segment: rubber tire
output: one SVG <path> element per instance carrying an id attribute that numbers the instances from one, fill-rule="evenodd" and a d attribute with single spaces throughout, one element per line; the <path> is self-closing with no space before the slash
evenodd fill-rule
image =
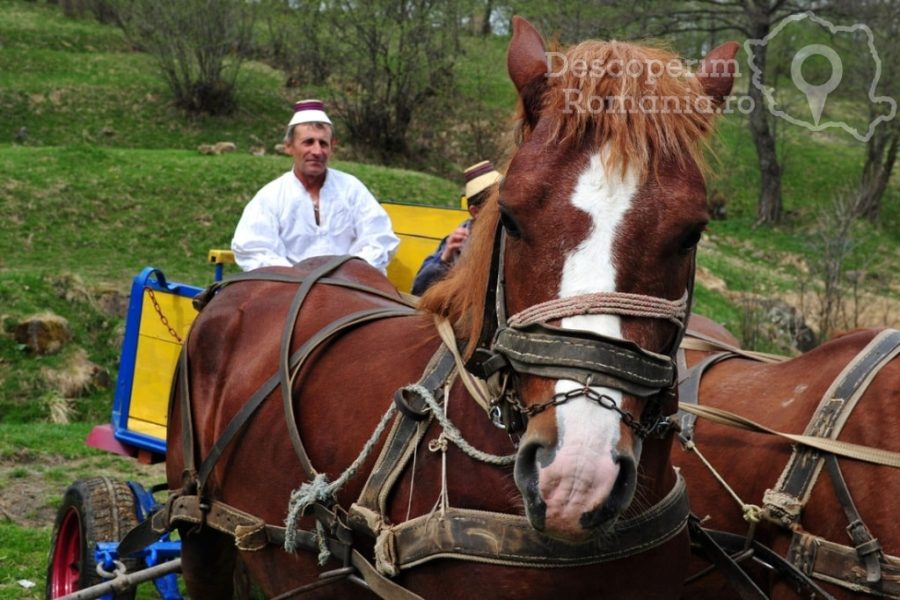
<path id="1" fill-rule="evenodd" d="M 138 524 L 135 497 L 127 483 L 106 477 L 94 477 L 77 481 L 68 488 L 56 517 L 47 569 L 46 598 L 50 599 L 81 590 L 105 581 L 97 572 L 94 551 L 95 543 L 102 541 L 120 541 L 128 531 Z M 132 588 L 114 596 L 118 599 L 130 600 L 134 598 L 136 589 Z M 136 559 L 122 560 L 130 573 L 138 567 Z"/>

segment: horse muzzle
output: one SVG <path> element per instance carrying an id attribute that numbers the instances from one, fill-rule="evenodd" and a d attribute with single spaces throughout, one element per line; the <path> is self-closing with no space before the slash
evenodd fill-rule
<path id="1" fill-rule="evenodd" d="M 629 505 L 634 495 L 637 478 L 636 459 L 629 453 L 613 451 L 585 459 L 543 444 L 538 441 L 529 441 L 521 446 L 517 457 L 514 474 L 516 483 L 523 497 L 527 517 L 534 528 L 551 537 L 574 543 L 582 542 L 612 527 L 616 519 Z"/>

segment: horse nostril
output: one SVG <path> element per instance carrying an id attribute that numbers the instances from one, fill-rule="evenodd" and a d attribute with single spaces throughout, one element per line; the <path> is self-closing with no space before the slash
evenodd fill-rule
<path id="1" fill-rule="evenodd" d="M 620 510 L 624 510 L 630 502 L 635 492 L 637 481 L 637 471 L 635 461 L 632 456 L 620 454 L 617 459 L 619 466 L 619 474 L 611 495 L 612 499 L 621 503 Z"/>
<path id="2" fill-rule="evenodd" d="M 618 454 L 614 460 L 620 469 L 612 489 L 605 503 L 593 511 L 585 512 L 580 519 L 581 526 L 585 529 L 597 529 L 615 518 L 628 507 L 634 495 L 637 481 L 637 471 L 634 459 L 629 455 Z"/>
<path id="3" fill-rule="evenodd" d="M 541 447 L 538 443 L 530 443 L 520 447 L 516 459 L 514 469 L 514 478 L 518 486 L 525 496 L 526 490 L 537 492 L 537 454 Z"/>
<path id="4" fill-rule="evenodd" d="M 518 452 L 514 469 L 514 476 L 515 482 L 524 500 L 526 511 L 533 526 L 538 530 L 543 530 L 546 516 L 546 505 L 540 495 L 538 475 L 538 462 L 545 460 L 549 449 L 538 443 L 533 442 L 521 446 Z"/>

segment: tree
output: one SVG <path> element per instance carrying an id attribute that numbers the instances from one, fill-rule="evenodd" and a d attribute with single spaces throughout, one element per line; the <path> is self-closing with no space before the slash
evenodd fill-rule
<path id="1" fill-rule="evenodd" d="M 900 140 L 900 119 L 895 114 L 893 119 L 876 127 L 866 144 L 865 160 L 857 195 L 857 215 L 876 224 L 880 216 L 882 200 L 893 172 Z M 900 53 L 900 8 L 897 3 L 883 0 L 871 0 L 857 5 L 858 16 L 873 24 L 873 31 L 877 50 L 880 55 L 881 70 L 877 91 L 883 96 L 897 100 L 900 95 L 900 84 L 898 84 Z M 885 107 L 883 103 L 869 102 L 869 121 L 873 122 L 884 115 Z"/>
<path id="2" fill-rule="evenodd" d="M 259 44 L 263 57 L 273 65 L 286 73 L 288 84 L 293 86 L 314 85 L 325 81 L 331 72 L 330 56 L 331 50 L 329 42 L 331 33 L 327 20 L 327 4 L 317 0 L 259 0 L 259 15 L 262 25 L 263 34 Z"/>
<path id="3" fill-rule="evenodd" d="M 255 15 L 255 3 L 242 0 L 128 0 L 121 3 L 119 13 L 123 30 L 131 41 L 154 57 L 166 82 L 173 94 L 176 105 L 190 112 L 214 114 L 227 114 L 235 108 L 235 90 L 236 80 L 242 61 L 242 51 L 249 43 Z"/>
<path id="4" fill-rule="evenodd" d="M 900 124 L 896 118 L 891 123 L 876 131 L 867 144 L 865 162 L 858 193 L 859 198 L 858 207 L 858 214 L 872 223 L 877 223 L 880 216 L 883 197 L 895 166 L 900 138 Z"/>
<path id="5" fill-rule="evenodd" d="M 632 14 L 632 8 L 617 0 L 564 1 L 550 0 L 520 0 L 511 4 L 512 11 L 528 18 L 547 38 L 565 45 L 579 42 L 592 38 L 609 38 L 616 37 L 611 33 L 626 22 L 627 15 Z"/>
<path id="6" fill-rule="evenodd" d="M 332 48 L 330 85 L 337 114 L 341 116 L 350 134 L 356 141 L 377 151 L 383 160 L 410 155 L 409 126 L 417 115 L 440 115 L 440 107 L 454 102 L 454 60 L 459 48 L 458 39 L 461 19 L 457 2 L 450 0 L 374 0 L 363 2 L 343 0 L 328 11 Z"/>
<path id="7" fill-rule="evenodd" d="M 775 24 L 788 16 L 819 7 L 823 2 L 796 0 L 691 0 L 687 2 L 669 2 L 665 4 L 639 1 L 635 6 L 633 20 L 649 35 L 660 36 L 700 31 L 712 36 L 725 32 L 736 32 L 752 40 L 764 40 Z M 771 76 L 767 44 L 750 44 L 748 62 L 759 73 L 757 84 L 748 86 L 748 95 L 753 101 L 748 117 L 761 177 L 757 208 L 757 225 L 772 225 L 780 222 L 783 212 L 781 188 L 782 165 L 778 155 L 774 123 L 762 90 Z"/>

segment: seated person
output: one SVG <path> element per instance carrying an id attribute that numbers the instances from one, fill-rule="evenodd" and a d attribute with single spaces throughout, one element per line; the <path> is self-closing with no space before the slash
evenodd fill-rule
<path id="1" fill-rule="evenodd" d="M 466 169 L 464 173 L 465 185 L 465 196 L 467 200 L 467 207 L 471 217 L 465 221 L 450 234 L 441 241 L 436 250 L 424 260 L 413 282 L 412 293 L 416 295 L 421 295 L 436 281 L 442 277 L 456 261 L 468 237 L 471 224 L 494 186 L 498 184 L 502 177 L 489 161 L 482 161 Z"/>
<path id="2" fill-rule="evenodd" d="M 311 256 L 351 254 L 364 259 L 374 267 L 384 272 L 399 243 L 397 236 L 393 233 L 389 216 L 365 186 L 356 177 L 329 167 L 328 162 L 335 146 L 333 126 L 320 100 L 304 100 L 296 104 L 285 134 L 285 150 L 293 159 L 293 168 L 261 189 L 246 206 L 235 231 L 231 246 L 237 263 L 244 271 L 267 266 L 291 266 Z"/>

